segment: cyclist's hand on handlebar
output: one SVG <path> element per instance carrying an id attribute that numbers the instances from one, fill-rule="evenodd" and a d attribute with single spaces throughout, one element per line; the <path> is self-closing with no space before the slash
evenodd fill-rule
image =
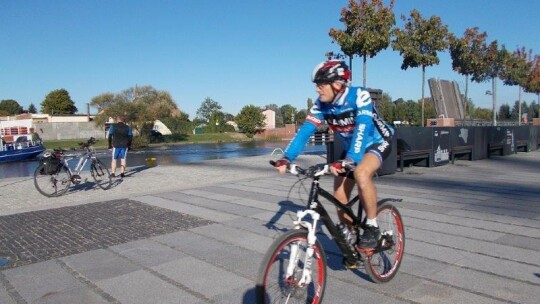
<path id="1" fill-rule="evenodd" d="M 333 162 L 330 167 L 330 170 L 333 175 L 338 176 L 338 175 L 354 169 L 355 165 L 354 161 L 353 161 L 349 159 L 344 159 L 346 160 L 341 160 Z"/>
<path id="2" fill-rule="evenodd" d="M 280 174 L 285 174 L 287 171 L 287 167 L 290 163 L 288 159 L 283 158 L 274 162 L 273 163 L 274 167 L 276 167 L 276 168 Z"/>

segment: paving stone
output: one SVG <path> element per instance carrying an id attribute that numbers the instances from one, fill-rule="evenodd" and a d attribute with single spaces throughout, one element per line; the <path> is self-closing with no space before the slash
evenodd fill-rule
<path id="1" fill-rule="evenodd" d="M 141 270 L 135 272 L 100 281 L 95 284 L 119 301 L 126 304 L 142 304 L 155 303 L 164 304 L 195 303 L 201 300 L 184 289 L 183 289 L 162 280 L 146 271 Z"/>
<path id="2" fill-rule="evenodd" d="M 212 222 L 200 218 L 145 204 L 127 199 L 119 200 L 31 212 L 5 216 L 0 217 L 0 257 L 6 257 L 9 261 L 7 268 L 15 267 L 111 246 L 135 240 L 209 224 Z"/>
<path id="3" fill-rule="evenodd" d="M 226 293 L 230 290 L 244 286 L 253 285 L 252 281 L 220 268 L 192 257 L 188 257 L 154 267 L 152 269 L 164 275 L 194 291 L 204 295 L 208 298 L 212 298 L 222 293 Z M 207 277 L 211 277 L 213 284 L 209 286 Z"/>

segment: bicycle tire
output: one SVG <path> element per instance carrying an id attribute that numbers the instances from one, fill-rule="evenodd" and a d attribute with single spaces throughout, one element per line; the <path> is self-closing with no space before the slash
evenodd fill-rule
<path id="1" fill-rule="evenodd" d="M 325 253 L 321 243 L 317 240 L 314 246 L 314 251 L 311 268 L 312 268 L 312 278 L 311 283 L 306 286 L 294 286 L 299 280 L 302 274 L 304 263 L 305 251 L 307 247 L 308 234 L 306 230 L 292 230 L 282 235 L 277 239 L 273 243 L 267 252 L 260 267 L 256 289 L 256 295 L 257 303 L 299 303 L 310 303 L 314 304 L 321 303 L 323 298 L 325 289 L 327 272 L 327 262 Z M 285 278 L 290 259 L 290 251 L 293 244 L 299 245 L 298 257 L 293 275 Z"/>
<path id="2" fill-rule="evenodd" d="M 107 167 L 103 165 L 101 161 L 96 159 L 92 161 L 90 169 L 91 173 L 92 176 L 96 183 L 101 189 L 105 190 L 109 189 L 112 185 L 112 179 L 110 175 L 110 173 Z"/>
<path id="3" fill-rule="evenodd" d="M 377 252 L 367 256 L 365 259 L 365 270 L 369 277 L 376 283 L 384 283 L 390 281 L 397 273 L 402 261 L 405 245 L 405 232 L 402 219 L 399 210 L 390 203 L 384 202 L 378 206 L 377 213 L 377 222 L 381 232 L 383 235 L 391 231 L 392 235 L 386 236 L 392 240 L 392 242 L 386 244 L 392 244 L 388 249 Z"/>
<path id="4" fill-rule="evenodd" d="M 44 164 L 40 164 L 36 169 L 34 173 L 34 184 L 39 193 L 47 197 L 55 197 L 60 196 L 67 192 L 71 184 L 71 175 L 69 169 L 64 165 L 59 169 L 57 173 L 53 174 L 46 174 L 46 167 Z"/>

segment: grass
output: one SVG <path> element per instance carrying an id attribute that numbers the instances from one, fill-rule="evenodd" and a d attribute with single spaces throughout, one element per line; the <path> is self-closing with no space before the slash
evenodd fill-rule
<path id="1" fill-rule="evenodd" d="M 235 142 L 247 140 L 244 138 L 239 136 L 234 133 L 206 133 L 204 134 L 187 135 L 176 141 L 170 141 L 168 140 L 162 143 L 154 143 L 150 145 L 160 145 L 190 143 L 224 142 Z M 50 149 L 59 148 L 66 150 L 73 149 L 79 149 L 79 145 L 78 143 L 86 141 L 88 139 L 74 139 L 70 140 L 48 140 L 44 141 L 44 145 L 46 149 Z M 99 139 L 94 146 L 96 148 L 108 148 L 108 143 L 107 139 Z"/>

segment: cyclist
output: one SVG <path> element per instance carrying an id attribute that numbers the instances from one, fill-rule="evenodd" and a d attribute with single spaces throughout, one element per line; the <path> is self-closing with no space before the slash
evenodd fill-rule
<path id="1" fill-rule="evenodd" d="M 130 127 L 125 124 L 123 117 L 120 116 L 116 118 L 117 123 L 110 126 L 108 133 L 108 140 L 109 148 L 112 152 L 111 172 L 111 177 L 116 177 L 117 158 L 121 160 L 120 176 L 123 178 L 125 174 L 127 151 L 131 148 L 132 139 L 133 135 Z"/>
<path id="2" fill-rule="evenodd" d="M 328 124 L 330 129 L 334 132 L 334 136 L 339 136 L 343 145 L 343 154 L 338 156 L 340 160 L 333 163 L 330 168 L 331 172 L 335 175 L 334 184 L 334 195 L 341 203 L 346 204 L 355 185 L 355 180 L 367 215 L 366 229 L 358 241 L 360 246 L 366 248 L 375 248 L 381 235 L 376 221 L 377 201 L 377 193 L 372 177 L 381 166 L 384 159 L 389 155 L 391 148 L 391 139 L 395 131 L 380 118 L 373 105 L 369 92 L 363 88 L 350 86 L 350 79 L 351 73 L 347 65 L 342 60 L 328 60 L 316 66 L 312 75 L 312 80 L 315 84 L 318 97 L 308 115 L 305 122 L 285 150 L 283 158 L 277 161 L 276 167 L 281 174 L 286 173 L 286 165 L 298 156 L 311 136 L 325 120 Z M 338 211 L 339 220 L 348 226 L 351 232 L 352 219 L 343 212 Z M 346 168 L 355 167 L 351 172 Z"/>

